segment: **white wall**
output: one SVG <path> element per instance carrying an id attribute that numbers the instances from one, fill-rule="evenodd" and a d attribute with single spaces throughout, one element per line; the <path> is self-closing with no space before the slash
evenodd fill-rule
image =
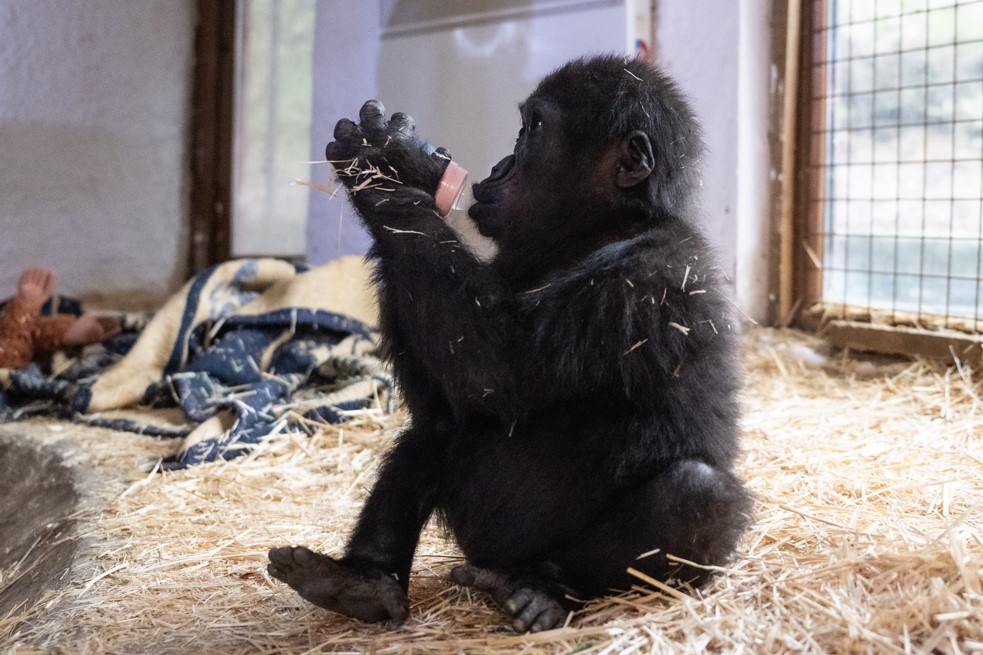
<path id="1" fill-rule="evenodd" d="M 342 117 L 357 120 L 359 109 L 365 101 L 377 96 L 377 74 L 379 50 L 379 7 L 377 2 L 361 2 L 354 4 L 347 0 L 320 0 L 317 6 L 313 59 L 312 119 L 310 156 L 312 161 L 324 160 L 326 146 L 331 140 L 335 123 Z M 364 253 L 372 242 L 343 192 L 329 198 L 321 191 L 312 189 L 308 205 L 307 228 L 307 260 L 313 264 L 320 264 L 343 255 Z M 310 179 L 323 183 L 330 177 L 330 170 L 325 164 L 312 165 Z"/>
<path id="2" fill-rule="evenodd" d="M 0 298 L 12 292 L 21 268 L 39 265 L 55 268 L 60 278 L 59 291 L 72 294 L 109 293 L 132 289 L 166 293 L 183 281 L 187 251 L 187 139 L 195 17 L 194 0 L 87 0 L 83 2 L 55 0 L 3 0 L 0 4 Z"/>
<path id="3" fill-rule="evenodd" d="M 616 44 L 600 42 L 602 31 L 616 36 L 625 22 L 617 3 L 589 5 L 576 16 L 568 7 L 523 21 L 500 19 L 458 24 L 443 14 L 461 14 L 461 8 L 431 4 L 424 17 L 446 18 L 447 26 L 410 29 L 390 25 L 371 1 L 344 12 L 331 11 L 331 21 L 318 25 L 320 47 L 316 47 L 314 157 L 318 159 L 329 128 L 339 116 L 355 116 L 361 99 L 379 92 L 390 109 L 412 112 L 422 134 L 446 146 L 479 180 L 507 148 L 515 129 L 515 105 L 549 69 L 582 52 L 618 49 Z M 703 169 L 703 224 L 719 252 L 721 266 L 731 279 L 743 311 L 760 320 L 766 316 L 769 243 L 768 203 L 769 149 L 768 135 L 772 0 L 655 0 L 655 53 L 657 62 L 678 81 L 701 121 L 708 150 Z M 316 193 L 311 199 L 308 256 L 316 262 L 365 247 L 355 215 L 340 199 L 328 202 Z M 502 5 L 533 7 L 534 0 L 512 0 Z M 345 0 L 322 0 L 319 23 L 323 18 L 322 8 Z M 401 11 L 420 3 L 397 3 Z M 382 35 L 374 22 L 383 18 Z M 462 124 L 454 120 L 457 115 L 468 117 Z"/>
<path id="4" fill-rule="evenodd" d="M 10 292 L 22 267 L 48 265 L 60 273 L 62 291 L 75 294 L 140 289 L 166 293 L 184 281 L 187 232 L 187 139 L 195 13 L 193 0 L 116 1 L 4 0 L 0 4 L 0 297 Z M 704 170 L 704 211 L 709 232 L 723 250 L 722 265 L 734 276 L 741 305 L 754 316 L 762 316 L 767 304 L 763 289 L 767 266 L 767 128 L 771 0 L 657 0 L 656 52 L 662 65 L 680 82 L 702 120 L 710 152 Z M 366 70 L 350 70 L 335 64 L 341 79 L 331 86 L 315 83 L 315 144 L 311 157 L 318 160 L 338 116 L 354 116 L 363 98 L 375 95 L 379 18 L 376 3 L 365 3 L 365 9 L 333 12 L 334 42 L 316 46 L 321 68 L 332 66 L 332 50 L 340 44 L 355 49 Z M 338 235 L 338 205 L 318 202 L 319 214 L 310 216 L 311 242 L 328 232 Z M 336 237 L 314 259 L 327 259 L 339 253 Z M 361 236 L 355 230 L 343 251 L 359 249 Z M 349 212 L 341 227 L 354 226 L 356 219 Z"/>
<path id="5" fill-rule="evenodd" d="M 739 304 L 752 318 L 763 319 L 767 306 L 766 289 L 768 260 L 767 216 L 769 160 L 768 139 L 768 86 L 770 58 L 770 0 L 656 0 L 656 60 L 677 81 L 690 100 L 702 124 L 707 150 L 703 168 L 703 214 L 708 235 L 719 249 L 721 267 L 734 279 Z"/>
<path id="6" fill-rule="evenodd" d="M 404 108 L 415 117 L 419 132 L 434 144 L 446 146 L 460 164 L 470 171 L 472 182 L 485 178 L 494 164 L 511 153 L 520 124 L 518 106 L 547 74 L 575 58 L 596 53 L 627 52 L 626 3 L 564 2 L 527 0 L 521 11 L 485 18 L 482 12 L 467 13 L 463 1 L 454 10 L 456 21 L 443 26 L 432 20 L 425 29 L 413 30 L 413 25 L 393 25 L 382 36 L 379 64 L 379 93 L 394 110 Z M 408 74 L 415 70 L 428 73 L 415 75 Z"/>
<path id="7" fill-rule="evenodd" d="M 570 60 L 589 53 L 628 51 L 630 4 L 622 0 L 460 0 L 446 4 L 414 0 L 383 0 L 353 4 L 348 0 L 321 0 L 317 7 L 317 24 L 315 37 L 312 159 L 321 159 L 333 125 L 341 117 L 355 118 L 363 100 L 378 96 L 390 111 L 405 111 L 413 116 L 423 137 L 450 150 L 457 161 L 470 171 L 470 181 L 483 180 L 496 162 L 510 152 L 519 126 L 517 106 L 546 74 Z M 308 215 L 307 258 L 317 264 L 342 254 L 363 252 L 370 242 L 343 193 L 328 201 L 320 191 L 311 191 Z M 487 254 L 488 248 L 465 217 L 451 216 L 450 223 L 462 231 L 466 243 Z M 323 180 L 325 168 L 314 166 L 311 179 Z"/>
<path id="8" fill-rule="evenodd" d="M 736 270 L 737 296 L 742 309 L 759 322 L 766 322 L 770 305 L 776 301 L 768 295 L 769 276 L 772 267 L 771 254 L 771 236 L 774 230 L 770 214 L 770 183 L 772 168 L 769 133 L 772 128 L 770 121 L 776 72 L 771 59 L 772 27 L 772 0 L 740 0 L 739 21 L 741 40 L 739 53 L 738 152 L 738 229 L 736 251 Z"/>

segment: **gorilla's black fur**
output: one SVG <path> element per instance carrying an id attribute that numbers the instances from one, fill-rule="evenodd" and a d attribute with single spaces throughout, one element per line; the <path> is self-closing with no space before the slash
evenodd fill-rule
<path id="1" fill-rule="evenodd" d="M 434 193 L 447 161 L 442 154 L 427 155 L 414 144 L 412 119 L 399 113 L 386 120 L 380 102 L 365 103 L 358 123 L 340 120 L 327 150 L 373 238 L 384 343 L 412 419 L 384 461 L 343 558 L 335 559 L 298 547 L 271 550 L 270 572 L 317 605 L 370 621 L 406 617 L 408 575 L 421 528 L 435 511 L 445 520 L 468 560 L 452 574 L 457 582 L 487 590 L 520 630 L 541 630 L 561 623 L 568 602 L 630 587 L 629 566 L 660 580 L 700 583 L 729 556 L 748 522 L 749 496 L 731 471 L 738 448 L 738 392 L 737 332 L 719 272 L 695 219 L 701 143 L 693 115 L 670 80 L 648 64 L 616 56 L 577 60 L 548 75 L 520 108 L 523 126 L 514 148 L 473 191 L 478 202 L 470 212 L 482 233 L 497 240 L 500 253 L 488 264 L 473 256 L 435 212 Z"/>

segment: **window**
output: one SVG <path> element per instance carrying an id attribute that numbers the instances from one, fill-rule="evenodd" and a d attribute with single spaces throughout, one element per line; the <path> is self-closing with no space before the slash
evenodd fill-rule
<path id="1" fill-rule="evenodd" d="M 233 256 L 263 255 L 302 256 L 305 252 L 305 232 L 309 194 L 307 188 L 293 182 L 310 178 L 309 163 L 312 93 L 312 61 L 316 0 L 243 0 L 236 3 L 236 79 L 232 231 L 231 248 Z"/>
<path id="2" fill-rule="evenodd" d="M 983 331 L 983 75 L 983 0 L 816 0 L 805 4 L 804 54 L 799 138 L 800 170 L 797 206 L 801 249 L 796 250 L 797 294 L 804 307 L 826 318 L 861 320 L 876 324 L 955 329 L 975 333 Z"/>

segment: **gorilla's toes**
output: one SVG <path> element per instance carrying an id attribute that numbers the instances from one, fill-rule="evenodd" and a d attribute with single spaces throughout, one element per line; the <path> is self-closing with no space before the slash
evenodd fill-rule
<path id="1" fill-rule="evenodd" d="M 296 567 L 293 557 L 293 547 L 282 547 L 270 550 L 268 555 L 270 562 L 267 567 L 268 573 L 273 577 L 289 584 L 287 579 Z"/>
<path id="2" fill-rule="evenodd" d="M 513 577 L 505 573 L 468 564 L 453 569 L 451 575 L 453 581 L 457 584 L 485 591 L 502 609 L 512 620 L 511 625 L 518 632 L 537 632 L 559 627 L 565 619 L 566 613 L 558 599 L 548 590 L 550 585 L 544 581 L 542 585 L 537 584 L 527 576 Z"/>
<path id="3" fill-rule="evenodd" d="M 314 553 L 303 547 L 290 546 L 271 549 L 268 555 L 270 562 L 267 568 L 268 573 L 275 578 L 292 585 L 291 580 L 303 569 L 309 567 L 309 561 L 298 562 L 298 554 L 307 561 L 306 552 L 314 556 Z M 300 554 L 306 551 L 304 555 Z"/>
<path id="4" fill-rule="evenodd" d="M 507 613 L 513 617 L 512 626 L 517 632 L 537 632 L 551 629 L 561 626 L 566 614 L 560 603 L 549 594 L 542 590 L 525 587 L 518 590 L 506 601 L 504 608 Z"/>
<path id="5" fill-rule="evenodd" d="M 270 564 L 266 567 L 271 576 L 286 583 L 307 601 L 329 610 L 365 621 L 404 621 L 408 614 L 408 600 L 404 591 L 397 581 L 380 570 L 365 566 L 357 567 L 303 547 L 282 547 L 269 551 Z"/>
<path id="6" fill-rule="evenodd" d="M 326 607 L 329 600 L 336 592 L 339 564 L 330 557 L 316 553 L 303 546 L 274 548 L 269 553 L 270 563 L 267 568 L 268 573 L 273 577 L 287 584 L 310 602 Z"/>

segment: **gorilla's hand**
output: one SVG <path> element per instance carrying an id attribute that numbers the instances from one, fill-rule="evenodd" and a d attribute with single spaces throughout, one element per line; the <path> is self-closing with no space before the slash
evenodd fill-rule
<path id="1" fill-rule="evenodd" d="M 271 550 L 269 554 L 270 563 L 267 568 L 269 575 L 286 583 L 312 604 L 364 621 L 402 621 L 408 616 L 408 599 L 403 589 L 396 580 L 378 569 L 352 565 L 302 547 L 283 547 Z"/>
<path id="2" fill-rule="evenodd" d="M 357 206 L 370 207 L 386 198 L 383 194 L 404 193 L 409 190 L 421 190 L 433 197 L 441 177 L 450 160 L 450 156 L 445 149 L 434 149 L 415 135 L 415 124 L 413 118 L 403 113 L 395 113 L 386 121 L 384 105 L 377 100 L 370 100 L 361 107 L 358 125 L 347 119 L 339 120 L 334 129 L 334 141 L 327 145 L 326 156 L 336 169 L 338 177 L 351 193 Z M 372 198 L 359 199 L 359 193 Z"/>

